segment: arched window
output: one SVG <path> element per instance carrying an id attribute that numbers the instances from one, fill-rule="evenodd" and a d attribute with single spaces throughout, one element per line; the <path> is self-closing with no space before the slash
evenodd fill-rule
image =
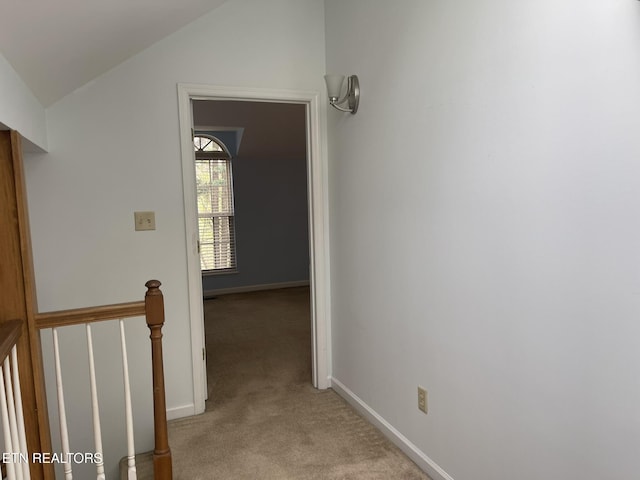
<path id="1" fill-rule="evenodd" d="M 234 210 L 231 161 L 227 148 L 219 140 L 207 135 L 194 135 L 194 143 L 196 170 L 197 196 L 197 204 L 199 228 L 199 250 L 201 262 L 201 270 L 205 273 L 223 273 L 236 271 L 234 216 Z"/>
<path id="2" fill-rule="evenodd" d="M 224 152 L 227 150 L 219 143 L 213 138 L 208 136 L 200 135 L 195 135 L 194 138 L 194 147 L 196 152 Z"/>

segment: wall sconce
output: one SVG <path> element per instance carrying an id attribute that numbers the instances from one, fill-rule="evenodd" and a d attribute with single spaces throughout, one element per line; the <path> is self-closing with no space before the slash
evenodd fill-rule
<path id="1" fill-rule="evenodd" d="M 345 78 L 343 75 L 324 75 L 325 79 L 330 105 L 341 111 L 355 114 L 358 109 L 360 92 L 359 91 L 359 84 L 358 77 L 354 75 L 347 77 L 347 90 L 345 95 L 340 99 L 340 95 Z M 347 102 L 348 107 L 347 108 L 340 106 Z"/>

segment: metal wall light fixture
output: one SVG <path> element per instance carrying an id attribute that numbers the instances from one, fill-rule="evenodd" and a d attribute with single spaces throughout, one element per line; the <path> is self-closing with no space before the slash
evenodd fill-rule
<path id="1" fill-rule="evenodd" d="M 358 77 L 354 75 L 347 77 L 347 90 L 344 96 L 340 98 L 341 93 L 345 78 L 343 75 L 331 75 L 329 74 L 324 76 L 327 88 L 330 105 L 341 111 L 355 114 L 358 110 L 360 91 Z M 346 103 L 346 107 L 342 106 Z"/>

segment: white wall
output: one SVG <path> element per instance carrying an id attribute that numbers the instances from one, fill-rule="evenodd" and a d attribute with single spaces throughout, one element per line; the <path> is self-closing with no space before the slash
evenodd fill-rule
<path id="1" fill-rule="evenodd" d="M 47 146 L 47 140 L 45 120 L 45 110 L 4 56 L 0 53 L 0 127 L 4 126 L 19 131 L 27 141 L 24 146 L 29 149 L 44 150 Z"/>
<path id="2" fill-rule="evenodd" d="M 153 277 L 163 281 L 166 315 L 164 345 L 168 408 L 175 415 L 190 413 L 193 407 L 193 397 L 184 218 L 176 86 L 179 82 L 317 91 L 323 88 L 324 60 L 324 8 L 321 0 L 233 0 L 131 59 L 54 104 L 47 111 L 50 154 L 29 156 L 25 161 L 39 305 L 41 311 L 143 299 L 145 281 Z M 155 210 L 157 231 L 134 232 L 133 211 Z M 131 341 L 133 346 L 149 340 L 142 333 Z M 147 361 L 146 352 L 135 356 L 133 364 Z M 81 347 L 77 355 L 86 355 Z"/>
<path id="3" fill-rule="evenodd" d="M 640 320 L 640 161 L 639 111 L 640 99 L 640 2 L 629 0 L 546 0 L 453 2 L 444 0 L 326 0 L 327 71 L 359 75 L 362 93 L 360 109 L 355 117 L 331 111 L 329 118 L 333 325 L 333 376 L 456 480 L 531 480 L 543 478 L 620 480 L 637 477 L 637 455 L 640 448 Z M 418 383 L 429 389 L 429 413 L 426 417 L 416 409 Z"/>

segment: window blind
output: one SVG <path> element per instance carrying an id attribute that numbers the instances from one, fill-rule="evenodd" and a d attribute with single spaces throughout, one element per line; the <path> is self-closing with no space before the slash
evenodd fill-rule
<path id="1" fill-rule="evenodd" d="M 197 203 L 199 227 L 199 247 L 202 271 L 217 270 L 236 270 L 234 212 L 230 160 L 226 158 L 210 158 L 206 159 L 198 158 L 196 161 Z"/>

